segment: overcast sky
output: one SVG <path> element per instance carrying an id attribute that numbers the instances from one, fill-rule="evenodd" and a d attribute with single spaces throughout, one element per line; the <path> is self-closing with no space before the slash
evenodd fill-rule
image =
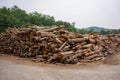
<path id="1" fill-rule="evenodd" d="M 108 28 L 120 28 L 120 0 L 0 0 L 0 7 L 6 6 L 7 7 L 13 7 L 11 6 L 16 5 L 21 8 L 27 11 L 28 12 L 32 12 L 36 11 L 40 13 L 47 14 L 55 17 L 56 20 L 61 20 L 71 22 L 71 23 L 74 22 L 76 23 L 76 27 L 79 28 L 83 28 L 91 26 L 98 26 Z"/>

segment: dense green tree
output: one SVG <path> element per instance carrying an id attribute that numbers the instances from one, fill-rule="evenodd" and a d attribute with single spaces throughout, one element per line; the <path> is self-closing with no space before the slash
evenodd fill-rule
<path id="1" fill-rule="evenodd" d="M 64 21 L 55 21 L 54 17 L 52 16 L 46 15 L 36 12 L 30 13 L 26 13 L 26 11 L 19 8 L 20 7 L 14 6 L 11 8 L 5 8 L 7 7 L 0 8 L 0 31 L 3 31 L 4 30 L 8 27 L 15 27 L 13 26 L 18 27 L 24 27 L 33 25 L 44 26 L 60 25 L 64 25 L 66 30 L 72 31 L 75 32 L 76 30 L 74 26 L 74 25 Z"/>
<path id="2" fill-rule="evenodd" d="M 64 21 L 59 20 L 61 21 L 57 21 L 56 20 L 55 25 L 64 25 L 65 29 L 69 31 L 76 32 L 77 32 L 76 28 L 75 27 L 75 23 L 73 22 L 72 24 Z"/>
<path id="3" fill-rule="evenodd" d="M 110 30 L 109 33 L 110 34 L 116 34 L 120 33 L 120 29 L 112 29 L 114 30 Z"/>
<path id="4" fill-rule="evenodd" d="M 9 21 L 10 23 L 9 19 L 10 15 L 11 17 L 10 13 L 10 9 L 5 7 L 1 8 L 3 9 L 0 8 L 0 30 L 2 31 L 8 27 L 6 26 L 10 26 L 10 25 Z"/>

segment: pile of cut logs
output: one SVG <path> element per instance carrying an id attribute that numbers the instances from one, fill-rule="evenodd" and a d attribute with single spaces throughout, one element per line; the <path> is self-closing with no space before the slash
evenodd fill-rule
<path id="1" fill-rule="evenodd" d="M 65 29 L 61 26 L 43 27 L 32 26 L 34 27 L 24 28 L 18 28 L 20 29 L 14 28 L 7 28 L 6 31 L 0 34 L 0 53 L 4 53 L 18 56 L 27 58 L 31 58 L 38 62 L 60 63 L 67 64 L 72 64 L 88 62 L 100 60 L 103 60 L 107 55 L 116 53 L 118 49 L 119 51 L 120 49 L 120 34 L 104 36 L 97 34 L 92 33 L 83 35 L 71 32 L 64 30 Z"/>

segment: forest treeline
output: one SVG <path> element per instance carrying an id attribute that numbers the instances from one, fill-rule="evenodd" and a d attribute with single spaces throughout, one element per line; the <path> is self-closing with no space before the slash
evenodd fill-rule
<path id="1" fill-rule="evenodd" d="M 24 10 L 23 10 L 16 6 L 14 6 L 10 8 L 4 7 L 0 8 L 0 32 L 4 31 L 7 27 L 16 27 L 18 28 L 31 26 L 35 25 L 42 26 L 49 26 L 58 25 L 56 26 L 60 25 L 64 25 L 64 28 L 69 31 L 74 32 L 80 33 L 82 34 L 86 34 L 92 32 L 94 32 L 92 29 L 88 31 L 84 29 L 79 29 L 75 28 L 75 23 L 73 23 L 75 22 L 71 23 L 65 21 L 61 21 L 63 20 L 56 21 L 53 16 L 47 15 L 40 13 L 36 12 L 28 13 Z M 101 30 L 101 32 L 99 33 L 104 34 L 119 33 L 120 33 L 120 29 L 116 30 L 112 30 L 108 31 Z"/>

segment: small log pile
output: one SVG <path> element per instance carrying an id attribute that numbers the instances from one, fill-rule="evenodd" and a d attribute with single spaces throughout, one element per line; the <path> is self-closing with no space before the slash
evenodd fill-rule
<path id="1" fill-rule="evenodd" d="M 79 62 L 88 62 L 100 60 L 104 59 L 107 55 L 116 53 L 118 49 L 119 51 L 120 49 L 120 34 L 104 36 L 97 34 L 92 33 L 83 35 L 75 33 L 74 33 L 64 30 L 62 26 L 44 27 L 39 28 L 41 27 L 32 26 L 34 27 L 24 28 L 18 28 L 20 29 L 14 28 L 7 28 L 6 31 L 0 34 L 0 53 L 5 53 L 22 57 L 29 58 L 33 58 L 35 61 L 40 62 L 58 63 L 69 64 L 75 64 Z"/>

